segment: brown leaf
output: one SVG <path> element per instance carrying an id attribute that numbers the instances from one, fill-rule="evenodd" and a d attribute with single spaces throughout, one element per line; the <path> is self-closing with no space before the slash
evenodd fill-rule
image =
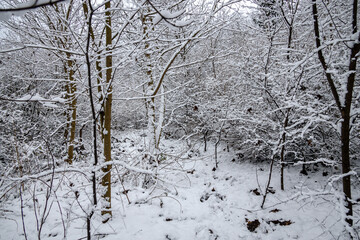
<path id="1" fill-rule="evenodd" d="M 254 232 L 259 225 L 260 225 L 260 221 L 259 223 L 258 219 L 256 219 L 253 221 L 249 221 L 246 219 L 245 219 L 247 222 L 247 227 L 250 232 Z"/>

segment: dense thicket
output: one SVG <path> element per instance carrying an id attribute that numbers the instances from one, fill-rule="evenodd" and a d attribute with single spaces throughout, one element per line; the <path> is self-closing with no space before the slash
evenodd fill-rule
<path id="1" fill-rule="evenodd" d="M 284 168 L 299 164 L 303 166 L 301 173 L 306 175 L 313 164 L 321 164 L 324 172 L 330 171 L 344 179 L 344 189 L 349 225 L 353 224 L 351 208 L 356 199 L 351 199 L 351 186 L 356 187 L 358 177 L 356 163 L 360 157 L 359 100 L 358 61 L 360 36 L 358 28 L 358 1 L 325 1 L 276 0 L 268 1 L 193 1 L 189 0 L 169 1 L 110 1 L 105 4 L 100 1 L 69 1 L 35 9 L 1 21 L 2 30 L 0 72 L 0 140 L 1 182 L 2 188 L 8 176 L 21 177 L 56 168 L 51 159 L 59 166 L 75 164 L 93 166 L 95 153 L 99 153 L 99 163 L 105 174 L 111 170 L 111 152 L 110 133 L 133 129 L 142 129 L 144 140 L 143 150 L 126 158 L 120 168 L 132 165 L 147 171 L 155 171 L 168 160 L 162 151 L 162 138 L 184 139 L 189 142 L 200 141 L 204 143 L 204 151 L 209 144 L 226 146 L 224 150 L 233 152 L 237 161 L 268 162 L 281 171 L 281 190 L 287 189 L 283 178 Z M 157 182 L 156 178 L 146 176 L 137 184 L 148 187 Z M 99 146 L 94 148 L 92 122 L 95 122 Z M 4 7 L 16 7 L 12 1 L 5 1 Z M 108 202 L 110 196 L 94 188 Z M 11 191 L 5 188 L 2 199 Z M 93 181 L 105 176 L 100 172 Z M 9 184 L 16 187 L 22 181 Z M 106 180 L 107 188 L 112 181 Z M 348 140 L 349 148 L 344 148 Z"/>

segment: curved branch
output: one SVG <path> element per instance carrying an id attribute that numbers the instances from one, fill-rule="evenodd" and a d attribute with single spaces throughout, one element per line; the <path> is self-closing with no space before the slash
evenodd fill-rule
<path id="1" fill-rule="evenodd" d="M 41 7 L 43 7 L 53 5 L 59 3 L 67 1 L 65 0 L 54 0 L 44 1 L 46 2 L 39 0 L 35 0 L 34 3 L 29 6 L 23 6 L 12 8 L 0 8 L 0 12 L 13 12 L 35 9 Z"/>

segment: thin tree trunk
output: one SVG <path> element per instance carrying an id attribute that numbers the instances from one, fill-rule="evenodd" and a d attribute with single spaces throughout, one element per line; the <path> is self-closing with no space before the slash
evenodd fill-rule
<path id="1" fill-rule="evenodd" d="M 284 127 L 282 137 L 282 144 L 280 157 L 281 163 L 281 190 L 284 190 L 284 175 L 285 157 L 285 150 L 286 134 L 285 130 L 288 125 L 289 113 L 289 111 L 288 110 L 286 117 L 285 116 Z"/>
<path id="2" fill-rule="evenodd" d="M 68 108 L 65 114 L 66 118 L 66 126 L 64 134 L 65 140 L 67 143 L 67 153 L 68 155 L 65 161 L 70 164 L 72 164 L 74 157 L 74 148 L 76 132 L 77 105 L 77 100 L 76 96 L 77 86 L 75 78 L 74 79 L 75 72 L 74 70 L 75 60 L 71 59 L 72 55 L 68 52 L 66 55 L 66 59 L 64 62 L 64 71 L 67 77 L 68 82 L 65 86 L 66 94 L 66 99 L 68 104 Z M 59 31 L 65 33 L 62 35 L 55 35 L 54 37 L 56 41 L 56 46 L 61 47 L 65 49 L 70 49 L 71 45 L 71 40 L 68 36 L 68 28 L 67 24 L 64 24 L 64 20 L 59 17 L 57 22 L 54 23 L 50 17 L 46 15 L 48 22 L 49 27 L 54 31 Z M 63 5 L 54 4 L 54 10 L 60 15 L 58 16 L 64 15 L 65 21 L 69 20 L 74 0 L 70 0 L 69 4 L 67 9 L 63 9 Z"/>
<path id="3" fill-rule="evenodd" d="M 77 106 L 77 101 L 76 94 L 77 86 L 74 77 L 75 72 L 74 71 L 73 66 L 74 62 L 75 61 L 71 60 L 71 56 L 68 52 L 67 55 L 67 67 L 66 67 L 68 75 L 69 81 L 67 88 L 68 88 L 68 92 L 69 110 L 70 111 L 68 119 L 69 119 L 69 126 L 70 132 L 69 130 L 70 135 L 68 149 L 68 157 L 66 161 L 70 164 L 72 164 L 74 156 L 74 149 L 76 129 Z"/>
<path id="4" fill-rule="evenodd" d="M 207 150 L 207 137 L 209 130 L 205 130 L 203 137 L 204 141 L 204 152 L 208 151 Z"/>
<path id="5" fill-rule="evenodd" d="M 350 135 L 349 137 L 350 129 L 350 111 L 344 111 L 343 114 L 343 120 L 341 126 L 341 139 L 342 145 L 341 149 L 342 155 L 342 174 L 346 174 L 351 171 L 350 170 L 350 166 L 349 143 Z M 343 191 L 345 195 L 345 206 L 348 210 L 346 214 L 350 217 L 345 220 L 351 225 L 353 224 L 353 221 L 351 217 L 353 216 L 353 212 L 351 200 L 351 180 L 350 176 L 346 176 L 344 177 L 343 178 Z"/>
<path id="6" fill-rule="evenodd" d="M 296 13 L 298 8 L 299 0 L 295 2 L 295 7 L 293 6 L 293 2 L 289 3 L 289 7 L 292 15 L 290 20 L 287 18 L 283 9 L 282 6 L 280 8 L 284 19 L 289 28 L 287 44 L 287 48 L 288 48 L 286 57 L 289 62 L 290 60 L 290 51 L 292 43 L 293 27 Z M 282 144 L 280 157 L 281 163 L 281 181 L 280 179 L 281 185 L 281 190 L 284 190 L 284 177 L 285 157 L 285 152 L 286 144 L 285 146 L 286 140 L 286 133 L 285 131 L 288 124 L 290 109 L 288 109 L 285 117 L 284 124 L 283 129 L 284 127 L 284 131 L 282 135 Z"/>
<path id="7" fill-rule="evenodd" d="M 164 88 L 162 84 L 160 94 L 162 94 L 160 98 L 159 115 L 158 120 L 156 126 L 155 138 L 156 144 L 155 146 L 158 151 L 160 148 L 160 141 L 162 133 L 165 117 L 165 101 Z"/>
<path id="8" fill-rule="evenodd" d="M 96 70 L 97 72 L 97 89 L 100 96 L 98 102 L 102 105 L 102 109 L 99 113 L 99 130 L 102 142 L 104 142 L 104 124 L 105 114 L 104 107 L 103 76 L 103 71 L 101 63 L 102 61 L 102 57 L 101 55 L 102 53 L 99 49 L 97 52 L 96 50 L 97 59 L 95 63 Z M 92 26 L 89 26 L 89 36 L 93 42 L 92 45 L 94 49 L 96 49 L 101 46 L 102 42 L 100 39 L 98 44 L 97 46 L 96 41 L 94 33 Z M 84 2 L 83 5 L 83 9 L 85 16 L 89 16 L 89 10 L 88 6 L 86 2 Z"/>
<path id="9" fill-rule="evenodd" d="M 99 55 L 95 65 L 96 65 L 97 74 L 98 76 L 97 78 L 98 90 L 99 95 L 100 93 L 99 102 L 104 105 L 104 96 L 102 84 L 103 82 L 103 77 L 101 63 L 101 59 L 100 52 L 96 53 Z M 101 134 L 101 138 L 104 143 L 104 127 L 105 113 L 104 109 L 100 111 L 99 116 L 100 117 L 99 120 L 100 120 L 99 125 L 99 129 Z"/>
<path id="10" fill-rule="evenodd" d="M 85 11 L 85 17 L 87 18 L 88 30 L 85 55 L 86 59 L 87 72 L 89 91 L 89 96 L 91 108 L 92 116 L 93 138 L 93 148 L 94 160 L 93 167 L 97 166 L 98 162 L 97 143 L 97 137 L 96 116 L 95 107 L 94 103 L 92 90 L 91 73 L 91 66 L 89 48 L 90 50 L 90 39 L 92 27 L 92 23 L 93 9 L 90 0 L 88 0 L 86 7 L 89 6 L 90 12 Z M 94 213 L 94 209 L 96 208 L 97 204 L 97 196 L 96 177 L 96 173 L 94 169 L 92 171 L 92 186 L 93 194 L 92 192 L 93 198 L 93 208 L 87 217 L 87 239 L 90 240 L 91 238 L 91 219 Z"/>
<path id="11" fill-rule="evenodd" d="M 274 156 L 273 156 L 271 161 L 269 173 L 268 177 L 268 181 L 266 186 L 264 195 L 263 196 L 263 200 L 261 206 L 261 208 L 263 208 L 266 200 L 266 198 L 268 194 L 269 190 L 272 177 L 273 167 L 275 161 Z"/>
<path id="12" fill-rule="evenodd" d="M 105 7 L 106 25 L 105 29 L 106 35 L 106 48 L 107 52 L 106 59 L 106 75 L 107 91 L 107 95 L 105 101 L 105 106 L 104 110 L 105 114 L 104 123 L 104 149 L 105 163 L 110 162 L 111 160 L 111 122 L 112 100 L 112 88 L 111 84 L 112 76 L 112 55 L 111 51 L 112 45 L 111 14 L 110 10 L 111 6 L 110 0 L 105 3 Z M 102 168 L 104 175 L 102 179 L 102 184 L 105 189 L 105 193 L 103 194 L 103 198 L 105 205 L 105 209 L 101 213 L 105 218 L 103 222 L 107 222 L 111 218 L 112 214 L 111 207 L 111 171 L 112 165 L 108 164 L 106 167 Z"/>
<path id="13" fill-rule="evenodd" d="M 145 91 L 144 93 L 147 98 L 145 103 L 146 107 L 148 122 L 148 134 L 147 139 L 149 151 L 150 155 L 154 155 L 157 152 L 158 148 L 156 120 L 156 115 L 155 96 L 150 95 L 154 92 L 154 88 L 153 67 L 151 61 L 151 54 L 147 52 L 150 46 L 150 42 L 148 40 L 150 31 L 154 30 L 153 22 L 152 17 L 147 14 L 151 12 L 150 6 L 148 6 L 143 14 L 142 21 L 144 38 L 145 42 L 145 51 L 144 55 L 146 63 L 146 67 L 147 83 L 145 87 Z"/>

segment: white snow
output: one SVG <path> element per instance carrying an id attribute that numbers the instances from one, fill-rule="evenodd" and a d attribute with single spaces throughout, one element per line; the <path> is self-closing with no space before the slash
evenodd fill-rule
<path id="1" fill-rule="evenodd" d="M 50 102 L 46 102 L 43 104 L 45 107 L 53 108 L 57 108 L 59 107 L 55 104 Z"/>
<path id="2" fill-rule="evenodd" d="M 161 10 L 159 13 L 161 14 L 156 14 L 154 18 L 153 19 L 153 24 L 155 24 L 159 23 L 162 19 L 163 18 L 169 19 L 173 19 L 178 17 L 185 13 L 186 10 L 184 9 L 182 10 L 171 13 L 169 10 Z"/>
<path id="3" fill-rule="evenodd" d="M 40 1 L 42 2 L 44 1 L 39 0 L 27 0 L 27 1 L 17 4 L 17 8 L 28 8 L 33 6 L 37 6 L 35 5 L 39 4 Z M 44 0 L 47 2 L 49 1 Z"/>
<path id="4" fill-rule="evenodd" d="M 183 27 L 189 25 L 194 21 L 192 20 L 179 20 L 175 22 L 175 25 L 179 27 Z"/>
<path id="5" fill-rule="evenodd" d="M 16 100 L 23 101 L 27 101 L 31 99 L 33 97 L 31 95 L 27 94 L 22 97 Z"/>
<path id="6" fill-rule="evenodd" d="M 0 21 L 7 21 L 11 18 L 12 14 L 9 12 L 1 12 L 0 15 Z"/>
<path id="7" fill-rule="evenodd" d="M 153 24 L 155 25 L 159 23 L 162 19 L 163 18 L 159 15 L 161 14 L 156 14 L 154 18 L 153 19 Z"/>
<path id="8" fill-rule="evenodd" d="M 36 7 L 36 6 L 53 2 L 55 1 L 47 0 L 28 0 L 24 2 L 22 2 L 17 4 L 15 8 L 19 8 L 20 9 L 25 8 L 29 8 Z M 16 16 L 20 17 L 24 15 L 28 10 L 17 11 L 13 11 L 9 10 L 10 11 L 0 13 L 0 21 L 5 21 L 9 20 L 11 16 Z"/>
<path id="9" fill-rule="evenodd" d="M 265 208 L 261 210 L 262 195 L 256 195 L 255 192 L 263 193 L 268 176 L 269 163 L 233 162 L 234 154 L 227 152 L 225 147 L 219 147 L 219 168 L 213 172 L 213 147 L 206 152 L 202 152 L 202 146 L 199 142 L 192 151 L 186 153 L 185 143 L 164 139 L 162 147 L 168 162 L 163 163 L 156 174 L 152 170 L 141 169 L 136 164 L 136 154 L 140 155 L 143 147 L 140 133 L 128 132 L 113 135 L 120 140 L 114 147 L 113 157 L 114 163 L 113 170 L 112 203 L 113 219 L 105 224 L 101 223 L 100 210 L 96 208 L 92 223 L 92 233 L 102 239 L 109 240 L 127 239 L 136 240 L 156 240 L 161 239 L 184 240 L 194 239 L 205 240 L 223 239 L 227 240 L 240 239 L 301 239 L 306 240 L 349 239 L 344 230 L 341 211 L 342 207 L 338 198 L 341 194 L 326 184 L 328 179 L 319 172 L 309 172 L 310 176 L 300 175 L 301 165 L 285 169 L 285 191 L 280 191 L 279 170 L 275 167 L 271 186 L 276 193 L 268 195 Z M 77 239 L 86 238 L 86 223 L 85 214 L 90 212 L 91 187 L 86 176 L 66 169 L 56 177 L 55 186 L 57 199 L 53 196 L 53 204 L 42 233 L 42 239 L 62 239 L 65 233 L 68 239 Z M 23 235 L 19 198 L 14 198 L 7 201 L 2 201 L 0 207 L 0 239 L 22 239 Z M 33 204 L 33 187 L 24 191 L 24 214 L 28 239 L 37 239 L 36 220 Z M 119 183 L 119 179 L 124 177 L 121 172 L 131 171 L 138 177 L 148 174 L 166 180 L 146 189 L 128 181 L 124 181 L 124 187 Z M 39 182 L 37 186 L 38 218 L 44 206 L 44 190 Z M 247 222 L 259 220 L 260 225 L 252 232 L 247 229 Z M 175 156 L 180 152 L 184 153 L 175 162 L 171 162 L 171 156 Z M 88 163 L 85 168 L 80 165 L 72 168 L 88 169 Z M 130 205 L 124 193 L 125 188 L 131 203 Z M 334 186 L 338 183 L 337 179 L 331 179 Z M 77 190 L 79 194 L 77 200 L 74 196 Z M 126 161 L 132 161 L 134 165 L 129 165 Z M 359 210 L 355 205 L 354 213 Z M 354 192 L 355 197 L 360 193 Z"/>
<path id="10" fill-rule="evenodd" d="M 32 98 L 28 100 L 36 101 L 40 101 L 47 100 L 39 95 L 41 94 L 36 93 L 35 95 L 31 97 Z"/>
<path id="11" fill-rule="evenodd" d="M 42 101 L 46 100 L 46 99 L 42 97 L 37 93 L 35 95 L 31 95 L 27 94 L 20 98 L 19 98 L 15 100 L 22 101 Z"/>
<path id="12" fill-rule="evenodd" d="M 66 99 L 59 97 L 53 97 L 52 100 L 53 101 L 61 103 L 65 103 L 66 101 Z"/>
<path id="13" fill-rule="evenodd" d="M 169 10 L 162 10 L 160 11 L 161 15 L 165 18 L 170 19 L 176 18 L 185 13 L 186 10 L 184 9 L 182 10 L 171 13 Z"/>

